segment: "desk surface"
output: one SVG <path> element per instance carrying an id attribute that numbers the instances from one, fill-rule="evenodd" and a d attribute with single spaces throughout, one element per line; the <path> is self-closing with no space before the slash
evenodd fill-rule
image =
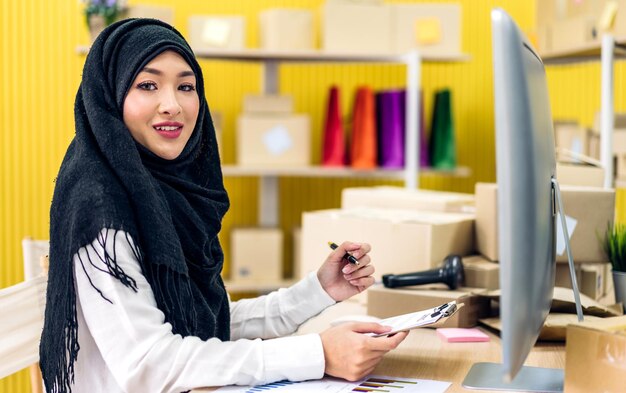
<path id="1" fill-rule="evenodd" d="M 375 370 L 374 374 L 453 382 L 446 393 L 465 392 L 471 392 L 460 385 L 473 364 L 477 362 L 501 362 L 501 347 L 499 337 L 485 330 L 492 340 L 488 342 L 468 343 L 445 343 L 438 338 L 434 329 L 414 329 L 400 346 L 387 354 Z M 365 306 L 356 302 L 344 302 L 331 307 L 318 316 L 307 322 L 299 329 L 299 333 L 319 332 L 329 327 L 329 322 L 341 316 L 365 314 Z M 533 348 L 524 365 L 565 369 L 565 346 L 561 343 L 539 343 Z M 207 388 L 192 391 L 197 393 L 211 391 L 215 389 Z M 488 392 L 481 390 L 475 392 Z"/>

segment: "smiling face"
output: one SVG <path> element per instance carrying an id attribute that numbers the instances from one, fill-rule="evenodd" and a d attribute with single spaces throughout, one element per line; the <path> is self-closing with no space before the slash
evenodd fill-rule
<path id="1" fill-rule="evenodd" d="M 199 99 L 196 89 L 196 78 L 190 66 L 179 54 L 173 51 L 165 51 L 149 62 L 139 73 L 133 82 L 125 98 L 123 109 L 123 120 L 135 140 L 155 154 L 163 159 L 172 160 L 180 155 L 191 136 L 197 120 L 199 109 Z"/>

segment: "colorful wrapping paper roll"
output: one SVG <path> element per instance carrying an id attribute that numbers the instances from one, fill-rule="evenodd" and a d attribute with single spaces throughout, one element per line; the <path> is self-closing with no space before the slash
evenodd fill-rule
<path id="1" fill-rule="evenodd" d="M 379 141 L 378 145 L 379 165 L 385 168 L 404 168 L 404 144 L 405 122 L 405 92 L 402 90 L 380 91 L 376 96 L 376 102 L 378 122 L 378 129 Z"/>
<path id="2" fill-rule="evenodd" d="M 456 154 L 454 128 L 452 116 L 451 99 L 451 93 L 449 89 L 444 89 L 435 93 L 435 102 L 433 112 L 432 129 L 430 139 L 430 158 L 432 167 L 442 169 L 451 169 L 456 167 Z"/>
<path id="3" fill-rule="evenodd" d="M 329 93 L 324 131 L 323 149 L 322 156 L 322 166 L 344 166 L 346 161 L 346 152 L 343 128 L 340 109 L 339 90 L 338 86 L 332 86 Z"/>
<path id="4" fill-rule="evenodd" d="M 356 95 L 353 112 L 353 125 L 350 148 L 350 163 L 353 168 L 364 169 L 369 169 L 377 167 L 377 146 L 376 123 L 375 102 L 373 92 L 368 86 L 358 87 Z"/>
<path id="5" fill-rule="evenodd" d="M 428 142 L 426 136 L 426 131 L 424 117 L 424 108 L 423 91 L 420 89 L 419 121 L 420 127 L 420 144 L 419 155 L 420 167 L 430 167 L 429 148 Z"/>

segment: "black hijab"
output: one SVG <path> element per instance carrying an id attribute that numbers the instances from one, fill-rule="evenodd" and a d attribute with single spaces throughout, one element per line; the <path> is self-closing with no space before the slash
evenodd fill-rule
<path id="1" fill-rule="evenodd" d="M 73 258 L 79 249 L 92 243 L 103 228 L 122 230 L 132 237 L 134 243 L 129 241 L 155 296 L 157 305 L 177 335 L 230 340 L 230 316 L 226 292 L 220 274 L 223 263 L 223 253 L 217 236 L 229 202 L 223 183 L 214 129 L 205 97 L 202 72 L 190 48 L 180 33 L 167 24 L 151 19 L 130 19 L 115 23 L 102 32 L 91 47 L 84 66 L 83 78 L 75 100 L 76 134 L 68 149 L 57 178 L 50 214 L 50 265 L 45 320 L 40 347 L 41 367 L 46 388 L 50 392 L 70 392 L 74 377 L 74 363 L 79 352 Z M 126 95 L 134 79 L 147 63 L 166 50 L 175 51 L 183 57 L 195 73 L 200 106 L 197 122 L 191 137 L 180 156 L 173 160 L 162 159 L 134 141 L 123 121 L 123 106 Z M 114 255 L 104 255 L 103 260 L 110 274 L 136 292 L 136 282 L 118 266 Z M 103 295 L 103 301 L 111 301 Z"/>

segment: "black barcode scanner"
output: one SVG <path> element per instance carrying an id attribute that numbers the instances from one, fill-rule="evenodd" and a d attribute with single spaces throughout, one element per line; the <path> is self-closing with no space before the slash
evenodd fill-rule
<path id="1" fill-rule="evenodd" d="M 455 289 L 464 283 L 464 270 L 462 262 L 462 258 L 458 255 L 449 255 L 444 259 L 442 267 L 425 271 L 402 274 L 387 274 L 382 276 L 384 286 L 388 288 L 393 288 L 406 286 L 436 283 L 440 282 L 445 284 L 451 289 Z"/>

